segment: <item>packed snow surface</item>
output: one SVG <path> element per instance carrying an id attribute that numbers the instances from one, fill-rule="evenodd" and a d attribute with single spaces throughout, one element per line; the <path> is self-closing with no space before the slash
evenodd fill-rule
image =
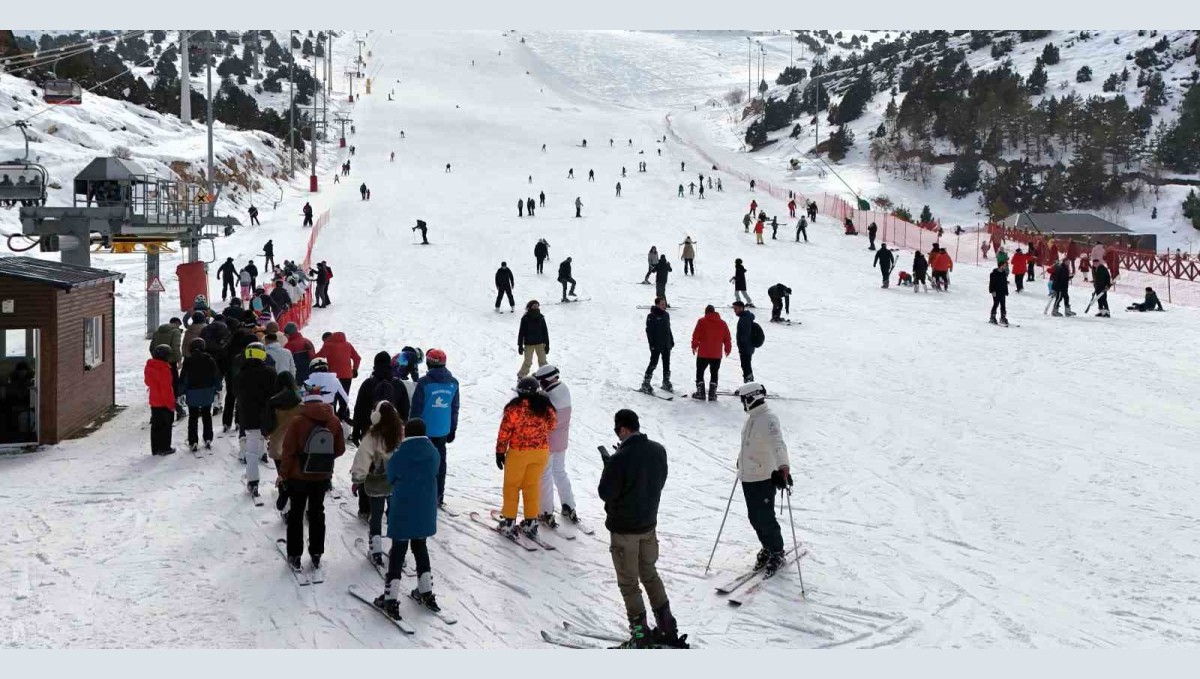
<path id="1" fill-rule="evenodd" d="M 810 245 L 793 243 L 792 220 L 781 219 L 779 239 L 758 247 L 739 223 L 752 197 L 783 218 L 787 208 L 720 171 L 725 191 L 677 199 L 676 188 L 711 170 L 675 143 L 659 144 L 670 107 L 680 135 L 709 127 L 692 112 L 729 74 L 693 74 L 687 55 L 744 48 L 744 36 L 627 33 L 504 35 L 499 32 L 385 33 L 372 49 L 383 70 L 353 110 L 356 152 L 350 177 L 311 196 L 294 189 L 261 226 L 218 241 L 216 256 L 247 260 L 271 237 L 279 258 L 300 259 L 306 238 L 297 215 L 305 199 L 333 215 L 313 254 L 333 266 L 332 307 L 316 311 L 305 335 L 344 330 L 368 364 L 378 350 L 440 346 L 461 383 L 462 409 L 457 439 L 450 447 L 447 501 L 461 516 L 442 516 L 430 547 L 437 595 L 460 622 L 449 628 L 405 602 L 401 609 L 419 632 L 409 638 L 345 592 L 349 584 L 382 591 L 379 577 L 352 545 L 367 529 L 327 499 L 326 582 L 298 589 L 272 545 L 284 527 L 271 507 L 273 471 L 264 471 L 267 507 L 254 508 L 243 488 L 234 437 L 217 437 L 215 454 L 199 460 L 184 450 L 182 424 L 173 432 L 179 454 L 150 457 L 143 366 L 144 263 L 136 256 L 99 256 L 94 264 L 129 273 L 117 301 L 117 400 L 128 408 L 92 435 L 28 455 L 0 458 L 0 644 L 12 647 L 539 647 L 539 632 L 565 619 L 621 631 L 624 622 L 596 488 L 601 466 L 594 447 L 613 444 L 612 413 L 635 408 L 646 433 L 666 446 L 671 467 L 659 515 L 660 567 L 680 628 L 702 647 L 1157 647 L 1200 642 L 1195 389 L 1200 373 L 1193 356 L 1200 316 L 1184 307 L 1153 314 L 1126 313 L 1127 291 L 1112 295 L 1112 319 L 1043 317 L 1044 281 L 1009 299 L 1010 329 L 988 327 L 987 268 L 959 265 L 947 294 L 881 287 L 864 237 L 848 238 L 824 215 L 809 230 Z M 783 423 L 796 482 L 792 503 L 808 599 L 802 599 L 795 569 L 782 573 L 745 607 L 733 609 L 712 588 L 750 565 L 758 548 L 738 492 L 709 576 L 703 572 L 730 491 L 744 413 L 735 399 L 663 401 L 635 393 L 648 357 L 643 323 L 653 288 L 640 285 L 650 245 L 670 256 L 675 388 L 690 391 L 694 369 L 688 347 L 693 324 L 710 302 L 732 326 L 732 259 L 742 257 L 767 340 L 755 356 L 755 376 L 780 398 L 769 403 Z M 501 476 L 491 455 L 501 410 L 516 380 L 518 314 L 494 313 L 492 275 L 502 259 L 515 271 L 517 301 L 541 300 L 551 334 L 551 359 L 575 395 L 569 468 L 582 515 L 598 532 L 528 554 L 466 518 L 500 505 Z M 766 288 L 781 281 L 794 289 L 791 327 L 770 325 Z M 558 306 L 557 264 L 571 255 L 581 303 Z M 683 277 L 677 248 L 687 234 L 697 241 L 696 277 Z M 513 203 L 545 190 L 547 201 L 534 218 L 517 218 Z M 552 245 L 546 276 L 536 276 L 531 249 L 542 236 Z M 335 484 L 350 507 L 349 454 L 340 462 Z M 728 390 L 740 381 L 736 354 L 724 362 L 720 384 Z M 429 222 L 429 247 L 409 231 L 418 217 Z M 359 183 L 371 187 L 371 201 L 359 200 Z M 911 252 L 901 252 L 899 269 L 910 270 Z M 786 507 L 780 521 L 791 545 Z"/>

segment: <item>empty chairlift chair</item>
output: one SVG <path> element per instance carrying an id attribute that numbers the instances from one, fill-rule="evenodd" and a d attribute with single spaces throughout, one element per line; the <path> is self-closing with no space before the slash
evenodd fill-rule
<path id="1" fill-rule="evenodd" d="M 72 80 L 60 79 L 52 79 L 44 82 L 43 87 L 44 92 L 43 99 L 47 104 L 77 105 L 82 102 L 82 88 L 78 83 Z"/>

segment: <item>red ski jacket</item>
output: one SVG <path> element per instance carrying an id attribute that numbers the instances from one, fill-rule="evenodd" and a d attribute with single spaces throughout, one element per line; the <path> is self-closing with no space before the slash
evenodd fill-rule
<path id="1" fill-rule="evenodd" d="M 335 373 L 339 379 L 352 379 L 357 372 L 361 361 L 361 357 L 352 345 L 347 341 L 344 332 L 335 332 L 323 345 L 315 356 L 325 358 L 328 362 L 330 371 Z"/>
<path id="2" fill-rule="evenodd" d="M 170 365 L 165 361 L 152 358 L 147 360 L 144 371 L 144 381 L 149 390 L 149 405 L 153 408 L 167 408 L 174 409 L 176 404 L 173 383 L 173 379 Z"/>
<path id="3" fill-rule="evenodd" d="M 1028 268 L 1029 256 L 1023 252 L 1018 252 L 1011 257 L 1012 273 L 1015 275 L 1023 275 L 1027 273 Z"/>
<path id="4" fill-rule="evenodd" d="M 716 311 L 706 314 L 698 320 L 694 329 L 691 344 L 693 352 L 700 358 L 715 359 L 722 359 L 722 348 L 726 357 L 730 354 L 732 347 L 731 337 L 729 328 Z"/>

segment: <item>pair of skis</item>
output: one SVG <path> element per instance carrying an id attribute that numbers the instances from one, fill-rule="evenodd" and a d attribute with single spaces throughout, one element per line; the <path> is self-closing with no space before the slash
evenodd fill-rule
<path id="1" fill-rule="evenodd" d="M 785 552 L 785 560 L 778 570 L 768 576 L 765 569 L 748 571 L 715 588 L 716 592 L 720 595 L 730 595 L 726 601 L 732 606 L 739 607 L 747 603 L 762 589 L 764 584 L 775 575 L 783 571 L 805 556 L 809 551 L 805 548 L 798 548 L 793 547 Z"/>
<path id="2" fill-rule="evenodd" d="M 500 523 L 502 519 L 498 511 L 493 509 L 490 514 L 492 522 L 485 521 L 478 512 L 470 512 L 471 520 L 490 529 L 507 538 L 527 551 L 536 552 L 540 548 L 549 551 L 555 551 L 557 547 L 537 537 L 530 536 L 518 530 L 516 535 L 510 535 L 503 531 Z"/>
<path id="3" fill-rule="evenodd" d="M 568 621 L 562 621 L 562 630 L 541 630 L 540 634 L 543 640 L 551 644 L 565 648 L 594 650 L 620 648 L 620 644 L 627 642 L 629 638 L 609 631 L 590 628 L 572 623 Z M 676 648 L 671 646 L 657 645 L 653 648 Z"/>
<path id="4" fill-rule="evenodd" d="M 640 388 L 632 388 L 633 391 L 657 398 L 666 401 L 670 401 L 674 400 L 674 394 L 671 392 L 665 392 L 672 395 L 662 395 L 652 388 L 651 391 L 646 391 Z"/>
<path id="5" fill-rule="evenodd" d="M 298 569 L 293 568 L 288 560 L 287 547 L 287 541 L 283 538 L 276 539 L 276 546 L 278 550 L 296 581 L 299 586 L 307 586 L 324 582 L 324 574 L 322 568 L 313 568 L 306 571 L 302 568 Z"/>

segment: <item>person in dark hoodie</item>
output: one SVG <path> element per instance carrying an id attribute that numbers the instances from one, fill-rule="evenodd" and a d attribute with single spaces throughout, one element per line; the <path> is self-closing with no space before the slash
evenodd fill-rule
<path id="1" fill-rule="evenodd" d="M 895 261 L 895 257 L 892 251 L 888 249 L 885 243 L 881 243 L 873 261 L 873 269 L 876 265 L 880 268 L 882 276 L 882 282 L 881 287 L 888 288 L 890 283 L 890 274 L 894 266 Z M 748 382 L 753 380 L 747 380 Z"/>
<path id="2" fill-rule="evenodd" d="M 989 275 L 989 285 L 988 289 L 993 301 L 990 313 L 989 323 L 997 325 L 996 310 L 1000 309 L 1000 315 L 999 325 L 1008 326 L 1006 314 L 1006 298 L 1008 294 L 1008 278 L 1007 263 L 999 263 Z"/>
<path id="3" fill-rule="evenodd" d="M 430 348 L 425 355 L 428 371 L 418 382 L 414 390 L 409 417 L 422 419 L 426 426 L 426 434 L 437 449 L 441 458 L 438 476 L 438 507 L 442 506 L 444 502 L 447 455 L 446 445 L 454 441 L 457 429 L 460 399 L 458 382 L 446 367 L 447 355 L 442 349 Z"/>
<path id="4" fill-rule="evenodd" d="M 226 301 L 227 297 L 239 298 L 236 283 L 238 273 L 232 257 L 227 257 L 226 261 L 218 268 L 217 277 L 222 283 L 222 301 Z"/>
<path id="5" fill-rule="evenodd" d="M 918 286 L 923 287 L 926 293 L 928 291 L 927 278 L 927 273 L 930 265 L 923 254 L 918 249 L 914 254 L 912 267 L 913 271 L 913 283 L 914 292 L 918 292 Z"/>
<path id="6" fill-rule="evenodd" d="M 540 312 L 540 303 L 536 300 L 530 300 L 526 305 L 526 311 L 520 322 L 517 339 L 518 353 L 523 355 L 523 361 L 517 375 L 518 379 L 527 376 L 531 368 L 533 357 L 536 353 L 539 368 L 546 365 L 549 348 L 548 329 L 544 318 Z"/>
<path id="7" fill-rule="evenodd" d="M 248 344 L 244 351 L 245 362 L 236 378 L 236 386 L 238 406 L 238 424 L 240 429 L 245 432 L 246 442 L 243 458 L 246 464 L 247 487 L 252 496 L 259 497 L 259 464 L 266 461 L 263 433 L 263 416 L 269 400 L 276 392 L 276 370 L 265 363 L 267 355 L 264 345 L 256 341 Z"/>
<path id="8" fill-rule="evenodd" d="M 371 415 L 380 401 L 388 401 L 393 405 L 400 418 L 401 424 L 406 420 L 411 407 L 408 391 L 402 381 L 394 377 L 389 352 L 381 351 L 374 356 L 372 374 L 363 381 L 358 390 L 353 411 L 352 423 L 353 427 L 350 442 L 358 447 L 372 426 Z M 352 487 L 352 491 L 358 498 L 359 512 L 360 516 L 369 516 L 371 512 L 368 496 L 359 489 Z"/>
<path id="9" fill-rule="evenodd" d="M 738 301 L 733 306 L 735 314 L 738 318 L 736 333 L 736 344 L 738 348 L 740 361 L 743 374 L 743 383 L 753 382 L 752 356 L 755 348 L 752 339 L 752 329 L 755 317 L 753 313 L 747 310 L 742 302 Z"/>
<path id="10" fill-rule="evenodd" d="M 512 291 L 515 286 L 514 277 L 512 271 L 507 267 L 507 263 L 502 261 L 500 267 L 495 274 L 495 284 L 497 291 L 497 296 L 495 302 L 495 309 L 499 312 L 502 299 L 506 294 L 511 311 L 515 311 L 515 302 L 513 296 Z"/>
<path id="11" fill-rule="evenodd" d="M 197 450 L 199 441 L 198 424 L 203 423 L 203 440 L 206 449 L 211 449 L 211 442 L 214 437 L 212 418 L 212 408 L 221 379 L 221 373 L 216 361 L 206 350 L 206 341 L 198 337 L 191 341 L 187 357 L 183 361 L 179 378 L 180 389 L 184 394 L 188 412 L 187 439 L 189 447 L 192 451 Z"/>
<path id="12" fill-rule="evenodd" d="M 768 296 L 772 303 L 771 318 L 771 322 L 779 322 L 783 321 L 783 313 L 790 314 L 790 297 L 792 290 L 780 282 L 768 288 Z"/>
<path id="13" fill-rule="evenodd" d="M 251 275 L 251 289 L 257 289 L 257 280 L 259 273 L 259 271 L 252 258 L 243 269 Z"/>
<path id="14" fill-rule="evenodd" d="M 666 301 L 666 289 L 669 273 L 673 270 L 667 259 L 666 255 L 661 255 L 658 261 L 654 266 L 653 270 L 655 274 L 656 296 Z M 670 306 L 668 301 L 667 306 Z"/>
<path id="15" fill-rule="evenodd" d="M 302 405 L 300 389 L 291 373 L 284 372 L 276 374 L 275 394 L 269 399 L 263 416 L 262 431 L 267 438 L 267 450 L 269 458 L 273 460 L 278 468 L 282 461 L 283 442 L 289 425 L 300 410 Z M 276 482 L 278 493 L 276 507 L 287 521 L 286 511 L 288 504 L 286 485 L 281 483 L 283 477 L 278 477 Z"/>
<path id="16" fill-rule="evenodd" d="M 269 295 L 270 299 L 274 305 L 276 319 L 281 314 L 285 313 L 292 305 L 292 301 L 284 285 L 275 285 Z"/>
<path id="17" fill-rule="evenodd" d="M 291 504 L 287 524 L 287 550 L 289 565 L 295 570 L 300 570 L 303 550 L 305 517 L 310 530 L 308 548 L 313 568 L 319 568 L 325 545 L 325 524 L 324 499 L 332 478 L 332 460 L 327 460 L 329 471 L 305 471 L 306 460 L 313 467 L 319 462 L 310 454 L 306 455 L 306 445 L 314 428 L 319 425 L 332 433 L 332 459 L 339 457 L 345 453 L 344 433 L 341 424 L 331 406 L 322 402 L 322 386 L 310 381 L 304 384 L 303 405 L 286 430 L 279 473 Z"/>
<path id="18" fill-rule="evenodd" d="M 666 300 L 661 296 L 656 298 L 654 304 L 646 318 L 646 335 L 650 352 L 650 360 L 645 373 L 641 390 L 647 393 L 652 393 L 651 379 L 661 357 L 663 368 L 662 389 L 666 391 L 672 391 L 673 387 L 670 381 L 670 355 L 674 342 Z"/>
<path id="19" fill-rule="evenodd" d="M 539 275 L 543 274 L 544 262 L 549 256 L 549 246 L 545 239 L 541 239 L 535 244 L 534 253 L 536 264 L 536 270 Z"/>
<path id="20" fill-rule="evenodd" d="M 309 363 L 316 353 L 314 345 L 302 335 L 295 322 L 289 322 L 283 327 L 284 334 L 287 338 L 285 348 L 292 353 L 296 369 L 295 377 L 298 384 L 302 384 L 307 379 L 309 371 Z"/>
<path id="21" fill-rule="evenodd" d="M 259 341 L 253 331 L 255 326 L 252 321 L 242 321 L 234 331 L 227 346 L 226 379 L 227 389 L 222 417 L 223 431 L 228 432 L 234 425 L 238 395 L 237 380 L 246 359 L 245 350 L 250 345 Z M 245 433 L 239 426 L 239 438 L 245 438 Z M 263 359 L 265 360 L 265 347 Z"/>

